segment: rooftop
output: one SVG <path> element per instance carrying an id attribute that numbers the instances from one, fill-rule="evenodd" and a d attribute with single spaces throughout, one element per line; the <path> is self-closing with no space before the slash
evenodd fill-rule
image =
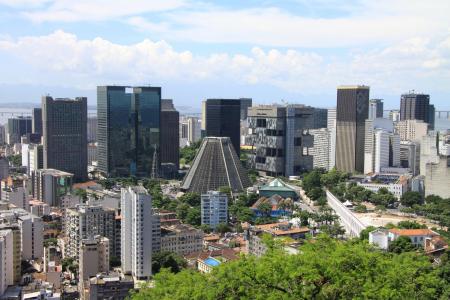
<path id="1" fill-rule="evenodd" d="M 388 231 L 397 235 L 404 236 L 435 236 L 439 235 L 435 232 L 429 229 L 399 229 L 393 228 L 395 229 L 391 229 Z"/>
<path id="2" fill-rule="evenodd" d="M 257 225 L 254 227 L 256 228 L 263 231 L 268 232 L 277 236 L 290 235 L 290 234 L 303 233 L 307 233 L 311 230 L 310 229 L 306 227 L 294 227 L 288 222 L 281 222 L 277 223 L 273 223 L 269 224 Z"/>
<path id="3" fill-rule="evenodd" d="M 281 191 L 295 192 L 296 191 L 288 187 L 287 186 L 284 182 L 277 178 L 276 178 L 267 185 L 261 187 L 259 190 Z"/>
<path id="4" fill-rule="evenodd" d="M 61 176 L 74 176 L 72 175 L 74 174 L 70 173 L 55 169 L 40 169 L 37 171 L 44 175 Z"/>

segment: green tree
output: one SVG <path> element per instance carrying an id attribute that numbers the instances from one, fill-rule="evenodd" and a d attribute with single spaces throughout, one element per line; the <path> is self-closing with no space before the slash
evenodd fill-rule
<path id="1" fill-rule="evenodd" d="M 200 194 L 191 192 L 187 193 L 186 193 L 180 197 L 179 198 L 178 200 L 185 203 L 189 204 L 191 206 L 200 206 L 201 204 L 201 199 Z"/>
<path id="2" fill-rule="evenodd" d="M 423 201 L 422 196 L 419 192 L 408 191 L 403 194 L 401 198 L 401 204 L 408 207 L 411 207 L 416 204 L 422 204 Z"/>
<path id="3" fill-rule="evenodd" d="M 181 220 L 185 220 L 189 211 L 191 207 L 186 203 L 182 203 L 177 206 L 176 211 L 177 217 Z"/>
<path id="4" fill-rule="evenodd" d="M 199 230 L 200 228 L 204 233 L 208 234 L 212 232 L 212 228 L 207 224 L 202 224 L 199 226 Z"/>
<path id="5" fill-rule="evenodd" d="M 11 155 L 7 157 L 12 166 L 16 167 L 20 167 L 22 164 L 22 158 L 21 154 L 16 154 L 18 155 Z"/>
<path id="6" fill-rule="evenodd" d="M 232 199 L 232 191 L 230 187 L 228 186 L 221 186 L 223 187 L 219 187 L 218 190 L 220 193 L 228 195 L 227 196 L 230 203 Z"/>
<path id="7" fill-rule="evenodd" d="M 152 272 L 155 274 L 159 272 L 162 268 L 166 268 L 173 273 L 177 273 L 187 266 L 186 261 L 182 257 L 177 254 L 173 252 L 165 251 L 161 251 L 163 252 L 158 252 L 152 256 Z"/>
<path id="8" fill-rule="evenodd" d="M 230 226 L 229 228 L 228 224 L 224 223 L 221 223 L 216 226 L 215 231 L 219 233 L 224 234 L 231 231 Z"/>
<path id="9" fill-rule="evenodd" d="M 411 241 L 409 237 L 405 236 L 399 236 L 398 238 L 391 242 L 389 246 L 389 250 L 390 252 L 399 253 L 414 251 L 416 250 L 416 248 Z"/>
<path id="10" fill-rule="evenodd" d="M 361 231 L 360 236 L 360 240 L 369 240 L 369 233 L 375 230 L 377 228 L 373 226 L 369 226 L 367 227 L 363 230 Z"/>
<path id="11" fill-rule="evenodd" d="M 270 204 L 266 202 L 262 202 L 262 203 L 258 205 L 258 209 L 262 215 L 262 216 L 269 217 L 271 215 L 272 209 L 271 205 Z"/>
<path id="12" fill-rule="evenodd" d="M 88 198 L 86 190 L 78 188 L 74 190 L 74 195 L 78 196 L 83 201 L 81 202 L 86 202 Z"/>
<path id="13" fill-rule="evenodd" d="M 426 229 L 427 227 L 426 225 L 417 223 L 417 222 L 406 220 L 404 221 L 400 221 L 397 225 L 396 227 L 402 229 Z"/>
<path id="14" fill-rule="evenodd" d="M 308 173 L 303 177 L 302 184 L 303 189 L 307 192 L 314 188 L 321 188 L 321 172 L 318 170 L 314 170 Z"/>
<path id="15" fill-rule="evenodd" d="M 200 226 L 201 222 L 201 212 L 200 207 L 191 207 L 193 208 L 189 208 L 186 216 L 184 220 L 187 223 L 194 226 Z"/>
<path id="16" fill-rule="evenodd" d="M 354 240 L 346 242 L 334 240 L 327 237 L 320 237 L 313 243 L 306 243 L 300 247 L 300 253 L 295 255 L 287 255 L 273 239 L 269 250 L 263 257 L 244 256 L 237 260 L 224 263 L 217 267 L 209 275 L 189 270 L 184 270 L 174 275 L 165 269 L 155 276 L 152 286 L 145 287 L 133 295 L 133 299 L 159 299 L 163 300 L 192 299 L 266 299 L 270 300 L 281 299 L 291 300 L 296 299 L 437 299 L 443 296 L 447 281 L 441 279 L 447 275 L 438 273 L 425 255 L 414 253 L 393 254 L 375 250 L 368 243 Z"/>

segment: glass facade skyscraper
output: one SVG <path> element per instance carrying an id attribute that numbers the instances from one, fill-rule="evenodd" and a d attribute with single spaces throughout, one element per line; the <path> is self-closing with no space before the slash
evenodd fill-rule
<path id="1" fill-rule="evenodd" d="M 111 177 L 134 176 L 141 177 L 151 175 L 154 151 L 159 151 L 160 140 L 160 119 L 161 87 L 142 87 L 110 86 L 98 86 L 97 91 L 98 127 L 97 133 L 98 145 L 98 168 L 105 175 Z"/>

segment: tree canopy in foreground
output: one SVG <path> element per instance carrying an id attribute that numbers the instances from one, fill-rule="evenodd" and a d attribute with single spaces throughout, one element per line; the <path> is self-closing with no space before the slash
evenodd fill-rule
<path id="1" fill-rule="evenodd" d="M 450 292 L 449 279 L 446 272 L 442 272 L 443 267 L 437 268 L 432 265 L 427 257 L 417 252 L 409 252 L 400 254 L 386 253 L 371 247 L 367 242 L 354 240 L 346 242 L 334 240 L 324 235 L 311 243 L 306 243 L 301 249 L 301 254 L 289 255 L 276 247 L 272 248 L 264 257 L 245 256 L 238 260 L 222 264 L 210 274 L 202 274 L 188 269 L 172 275 L 167 269 L 156 275 L 153 288 L 144 288 L 138 293 L 133 295 L 132 299 L 262 299 L 266 300 L 277 299 L 448 299 Z"/>

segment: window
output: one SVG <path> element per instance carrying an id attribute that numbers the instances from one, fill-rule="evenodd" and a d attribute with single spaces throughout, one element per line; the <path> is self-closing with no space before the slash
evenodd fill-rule
<path id="1" fill-rule="evenodd" d="M 266 119 L 257 119 L 257 127 L 261 127 L 265 128 L 267 125 Z"/>

